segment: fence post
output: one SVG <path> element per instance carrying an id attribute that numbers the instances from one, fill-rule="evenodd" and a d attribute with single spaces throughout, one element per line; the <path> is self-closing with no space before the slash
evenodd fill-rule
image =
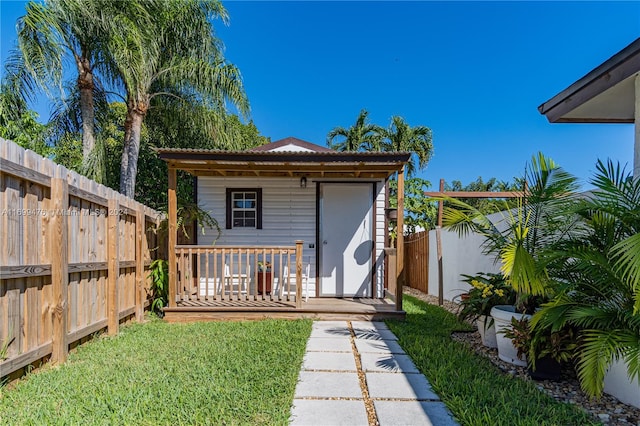
<path id="1" fill-rule="evenodd" d="M 144 305 L 145 299 L 144 294 L 144 280 L 145 266 L 143 248 L 143 243 L 145 236 L 145 214 L 143 208 L 143 206 L 139 205 L 136 214 L 135 252 L 136 260 L 136 288 L 135 292 L 136 320 L 141 322 L 144 318 Z"/>
<path id="2" fill-rule="evenodd" d="M 62 363 L 66 360 L 68 352 L 67 333 L 68 301 L 67 303 L 68 281 L 68 222 L 67 218 L 68 208 L 68 184 L 65 178 L 52 178 L 51 183 L 51 192 L 52 214 L 49 227 L 50 233 L 51 270 L 52 278 L 52 299 L 51 303 L 53 310 L 52 318 L 53 322 L 52 327 L 53 334 L 52 339 L 52 354 L 51 359 L 52 363 Z"/>
<path id="3" fill-rule="evenodd" d="M 118 195 L 112 193 L 112 198 L 109 199 L 108 208 L 108 226 L 107 239 L 108 243 L 107 250 L 108 271 L 107 290 L 107 314 L 108 334 L 113 335 L 117 334 L 119 329 L 118 280 L 120 272 L 119 263 L 119 206 Z"/>
<path id="4" fill-rule="evenodd" d="M 299 309 L 302 307 L 302 262 L 303 240 L 296 240 L 296 302 L 296 308 Z"/>

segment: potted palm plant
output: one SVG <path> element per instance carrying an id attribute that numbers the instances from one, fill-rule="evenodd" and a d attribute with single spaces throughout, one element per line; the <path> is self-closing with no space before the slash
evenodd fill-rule
<path id="1" fill-rule="evenodd" d="M 604 391 L 613 395 L 624 402 L 640 407 L 640 284 L 640 179 L 634 178 L 618 165 L 599 161 L 596 166 L 597 172 L 591 182 L 596 188 L 591 195 L 576 206 L 575 213 L 582 218 L 578 234 L 557 244 L 549 259 L 550 277 L 558 282 L 555 298 L 534 315 L 532 326 L 562 328 L 569 325 L 578 329 L 579 344 L 577 348 L 577 373 L 583 390 L 590 395 L 597 396 Z"/>
<path id="2" fill-rule="evenodd" d="M 533 157 L 528 167 L 525 180 L 528 184 L 516 208 L 512 208 L 505 203 L 497 204 L 496 212 L 502 207 L 502 220 L 494 222 L 485 214 L 474 207 L 459 200 L 443 197 L 448 203 L 443 212 L 443 225 L 463 236 L 472 231 L 484 237 L 483 249 L 485 254 L 495 257 L 508 284 L 518 295 L 518 299 L 536 303 L 494 306 L 491 312 L 495 312 L 496 330 L 508 326 L 512 318 L 524 313 L 531 314 L 541 301 L 548 300 L 555 292 L 555 281 L 551 280 L 547 268 L 548 253 L 553 244 L 566 238 L 574 231 L 577 219 L 572 211 L 575 200 L 573 194 L 577 189 L 577 179 L 542 154 Z M 498 336 L 498 352 L 502 359 L 518 362 L 513 346 L 502 345 Z M 502 347 L 510 351 L 509 355 L 501 354 Z"/>

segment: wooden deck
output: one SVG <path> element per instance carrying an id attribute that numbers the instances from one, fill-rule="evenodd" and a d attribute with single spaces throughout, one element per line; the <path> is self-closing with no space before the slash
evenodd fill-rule
<path id="1" fill-rule="evenodd" d="M 310 298 L 308 302 L 303 302 L 301 308 L 296 309 L 295 301 L 290 302 L 262 300 L 248 301 L 196 301 L 192 300 L 177 302 L 177 306 L 164 309 L 166 321 L 173 322 L 211 321 L 216 320 L 257 320 L 270 318 L 277 319 L 294 319 L 309 318 L 317 320 L 360 320 L 405 319 L 406 312 L 396 310 L 395 302 L 388 299 L 373 299 L 325 298 Z"/>

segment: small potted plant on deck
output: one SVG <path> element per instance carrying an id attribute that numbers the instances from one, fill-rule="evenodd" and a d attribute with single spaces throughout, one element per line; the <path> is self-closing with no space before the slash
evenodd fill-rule
<path id="1" fill-rule="evenodd" d="M 257 291 L 259 295 L 265 294 L 270 295 L 272 290 L 272 284 L 273 280 L 272 273 L 272 267 L 270 262 L 264 261 L 258 261 L 258 286 Z"/>

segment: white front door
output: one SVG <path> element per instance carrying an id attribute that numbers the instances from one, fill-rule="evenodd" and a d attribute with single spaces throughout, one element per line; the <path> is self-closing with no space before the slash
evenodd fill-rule
<path id="1" fill-rule="evenodd" d="M 351 297 L 372 297 L 373 218 L 373 187 L 371 183 L 320 183 L 320 296 Z"/>

